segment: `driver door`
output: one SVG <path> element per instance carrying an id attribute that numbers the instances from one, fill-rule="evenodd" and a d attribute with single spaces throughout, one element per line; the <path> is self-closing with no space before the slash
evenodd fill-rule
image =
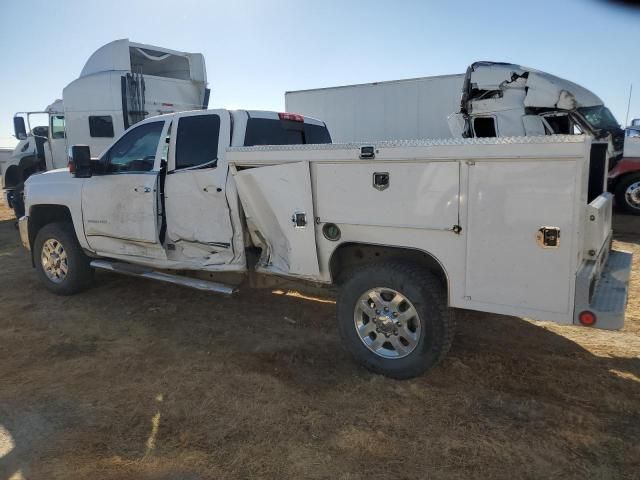
<path id="1" fill-rule="evenodd" d="M 105 173 L 92 176 L 84 181 L 82 193 L 83 224 L 88 243 L 97 253 L 121 256 L 131 256 L 166 259 L 166 254 L 159 240 L 159 232 L 160 222 L 158 202 L 158 183 L 161 161 L 166 152 L 166 141 L 168 122 L 157 120 L 143 123 L 130 130 L 111 146 L 100 160 Z"/>

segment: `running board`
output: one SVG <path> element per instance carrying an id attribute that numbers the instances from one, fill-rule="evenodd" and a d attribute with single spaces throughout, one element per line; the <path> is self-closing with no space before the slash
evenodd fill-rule
<path id="1" fill-rule="evenodd" d="M 136 277 L 140 277 L 183 286 L 205 291 L 214 292 L 226 295 L 231 295 L 237 291 L 235 287 L 211 281 L 177 275 L 170 274 L 153 270 L 149 268 L 139 266 L 125 263 L 103 260 L 93 260 L 89 263 L 93 268 L 110 271 Z"/>

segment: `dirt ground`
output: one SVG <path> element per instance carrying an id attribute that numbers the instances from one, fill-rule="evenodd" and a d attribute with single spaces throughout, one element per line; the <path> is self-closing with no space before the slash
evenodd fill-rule
<path id="1" fill-rule="evenodd" d="M 51 295 L 38 284 L 7 209 L 0 211 L 0 479 L 113 479 L 332 478 L 336 479 L 431 478 L 640 478 L 640 218 L 615 216 L 616 246 L 635 251 L 632 288 L 625 330 L 616 333 L 528 321 L 511 317 L 468 312 L 458 314 L 458 332 L 448 358 L 429 374 L 409 381 L 395 381 L 371 374 L 354 364 L 338 344 L 333 304 L 269 291 L 243 291 L 232 299 L 108 273 L 98 273 L 95 288 L 71 298 Z"/>

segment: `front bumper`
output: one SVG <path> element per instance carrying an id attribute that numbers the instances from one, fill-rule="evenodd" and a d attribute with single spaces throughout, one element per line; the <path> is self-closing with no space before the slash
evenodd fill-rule
<path id="1" fill-rule="evenodd" d="M 29 240 L 29 231 L 28 226 L 29 216 L 23 216 L 18 220 L 18 224 L 21 241 L 24 247 L 28 250 L 32 249 L 31 248 Z"/>
<path id="2" fill-rule="evenodd" d="M 602 252 L 595 261 L 585 262 L 577 274 L 573 324 L 582 325 L 579 319 L 580 313 L 587 311 L 595 315 L 596 321 L 593 327 L 610 330 L 617 330 L 623 328 L 625 312 L 628 297 L 629 281 L 632 265 L 632 253 L 624 251 L 609 250 L 609 242 L 606 243 L 606 251 Z"/>

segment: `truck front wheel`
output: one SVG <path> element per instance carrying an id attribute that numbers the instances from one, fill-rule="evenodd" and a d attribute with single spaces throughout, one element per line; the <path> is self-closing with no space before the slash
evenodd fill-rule
<path id="1" fill-rule="evenodd" d="M 414 377 L 428 370 L 440 361 L 450 348 L 454 330 L 454 322 L 451 311 L 447 306 L 445 288 L 432 273 L 419 266 L 398 261 L 390 261 L 383 263 L 370 265 L 354 270 L 349 274 L 340 291 L 337 303 L 337 316 L 341 337 L 344 345 L 357 361 L 370 370 L 393 378 L 402 379 Z"/>
<path id="2" fill-rule="evenodd" d="M 70 295 L 85 289 L 91 284 L 93 277 L 93 270 L 90 266 L 90 260 L 84 253 L 76 238 L 72 223 L 52 223 L 44 226 L 39 231 L 34 242 L 34 262 L 39 279 L 47 289 L 54 293 L 62 295 Z"/>
<path id="3" fill-rule="evenodd" d="M 615 189 L 616 204 L 628 213 L 636 215 L 640 215 L 640 173 L 635 173 L 626 176 L 620 180 Z"/>

